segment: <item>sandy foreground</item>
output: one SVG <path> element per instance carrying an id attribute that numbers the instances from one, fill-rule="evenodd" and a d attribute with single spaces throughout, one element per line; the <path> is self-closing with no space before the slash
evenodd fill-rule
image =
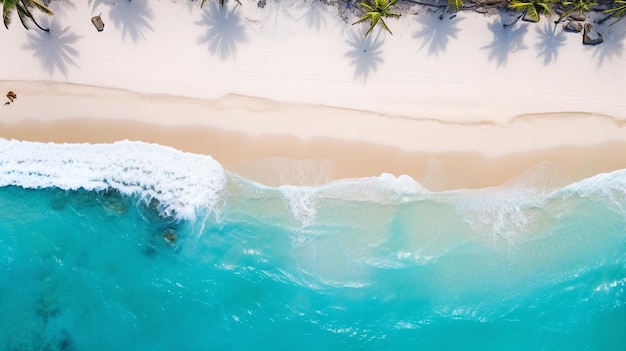
<path id="1" fill-rule="evenodd" d="M 439 21 L 439 13 L 416 7 L 400 19 L 388 21 L 395 35 L 376 31 L 367 39 L 361 38 L 367 26 L 351 26 L 359 12 L 314 1 L 269 1 L 263 10 L 254 2 L 242 0 L 244 6 L 207 4 L 201 11 L 196 1 L 94 1 L 78 4 L 58 0 L 50 4 L 56 15 L 52 20 L 42 19 L 52 32 L 25 31 L 17 20 L 9 30 L 0 29 L 0 40 L 7 55 L 0 56 L 0 92 L 15 91 L 19 99 L 0 108 L 0 138 L 60 142 L 109 142 L 125 139 L 153 142 L 192 152 L 209 154 L 228 169 L 269 185 L 292 184 L 319 184 L 341 178 L 376 176 L 384 172 L 410 175 L 431 190 L 472 188 L 528 182 L 539 185 L 560 185 L 600 173 L 626 167 L 626 112 L 623 94 L 626 83 L 626 66 L 622 61 L 626 22 L 600 27 L 606 42 L 597 46 L 582 46 L 580 34 L 566 33 L 546 20 L 537 24 L 521 23 L 505 29 L 502 25 L 509 17 L 464 13 Z M 97 32 L 88 19 L 102 12 L 105 31 Z"/>

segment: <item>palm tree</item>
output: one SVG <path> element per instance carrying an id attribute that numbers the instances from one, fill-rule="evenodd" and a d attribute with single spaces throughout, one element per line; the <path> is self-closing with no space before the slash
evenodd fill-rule
<path id="1" fill-rule="evenodd" d="M 603 22 L 607 19 L 611 17 L 616 17 L 618 18 L 614 23 L 620 20 L 625 17 L 626 17 L 626 0 L 615 0 L 613 4 L 613 7 L 604 11 L 604 12 L 609 14 L 610 15 L 598 22 L 600 23 Z"/>
<path id="2" fill-rule="evenodd" d="M 387 30 L 390 34 L 393 34 L 388 27 L 384 21 L 382 17 L 394 17 L 398 18 L 402 14 L 391 12 L 391 8 L 398 0 L 374 0 L 374 4 L 375 5 L 371 6 L 366 3 L 361 3 L 359 4 L 368 11 L 357 21 L 352 24 L 360 23 L 370 19 L 371 26 L 365 34 L 365 38 L 369 35 L 375 26 L 380 23 L 386 31 Z"/>
<path id="3" fill-rule="evenodd" d="M 578 11 L 581 15 L 585 12 L 589 12 L 590 8 L 599 5 L 595 1 L 591 0 L 566 0 L 561 3 L 569 8 L 559 17 L 559 18 L 555 23 L 559 23 L 568 16 L 575 11 Z"/>
<path id="4" fill-rule="evenodd" d="M 448 6 L 454 6 L 457 12 L 458 12 L 460 7 L 464 6 L 464 4 L 462 0 L 448 0 Z"/>
<path id="5" fill-rule="evenodd" d="M 29 29 L 28 24 L 28 20 L 32 21 L 40 30 L 48 32 L 49 28 L 44 28 L 39 25 L 31 12 L 31 8 L 36 8 L 49 15 L 53 15 L 52 11 L 46 7 L 44 3 L 40 0 L 0 0 L 3 5 L 2 13 L 4 24 L 7 29 L 11 22 L 13 10 L 16 10 L 19 18 L 24 28 Z"/>
<path id="6" fill-rule="evenodd" d="M 223 6 L 227 0 L 219 0 L 220 4 L 221 5 Z M 201 9 L 204 6 L 207 0 L 202 0 L 201 5 Z M 240 1 L 238 0 L 234 0 L 240 5 L 242 5 Z"/>
<path id="7" fill-rule="evenodd" d="M 516 23 L 519 19 L 527 15 L 530 19 L 536 22 L 540 21 L 540 15 L 541 13 L 549 15 L 553 13 L 551 6 L 555 0 L 513 0 L 509 3 L 508 7 L 517 11 L 521 12 L 521 14 L 514 22 L 508 25 Z"/>

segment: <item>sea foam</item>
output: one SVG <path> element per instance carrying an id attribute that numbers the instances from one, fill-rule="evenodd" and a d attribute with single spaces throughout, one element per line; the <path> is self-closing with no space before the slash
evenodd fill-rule
<path id="1" fill-rule="evenodd" d="M 164 215 L 188 219 L 194 218 L 199 209 L 214 211 L 222 196 L 226 182 L 225 170 L 213 159 L 209 156 L 186 153 L 167 147 L 142 142 L 122 141 L 110 144 L 64 144 L 29 142 L 0 139 L 0 186 L 16 185 L 25 188 L 38 188 L 55 187 L 66 190 L 84 189 L 97 191 L 112 188 L 129 195 L 137 195 L 147 201 L 158 200 L 160 209 Z"/>

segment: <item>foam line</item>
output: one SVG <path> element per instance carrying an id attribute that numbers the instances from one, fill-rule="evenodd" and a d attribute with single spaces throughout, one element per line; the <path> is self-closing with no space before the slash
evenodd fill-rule
<path id="1" fill-rule="evenodd" d="M 209 156 L 186 153 L 168 147 L 140 142 L 123 141 L 110 144 L 61 144 L 28 142 L 0 139 L 0 186 L 16 185 L 26 188 L 37 188 L 56 187 L 67 190 L 83 188 L 89 190 L 99 190 L 114 188 L 125 194 L 138 195 L 148 201 L 152 199 L 158 200 L 164 215 L 188 219 L 194 218 L 197 211 L 201 208 L 213 211 L 221 196 L 226 184 L 225 170 Z"/>

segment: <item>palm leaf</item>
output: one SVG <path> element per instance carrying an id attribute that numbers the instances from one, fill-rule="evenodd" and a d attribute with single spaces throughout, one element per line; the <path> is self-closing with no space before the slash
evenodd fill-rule
<path id="1" fill-rule="evenodd" d="M 27 0 L 32 3 L 41 11 L 48 15 L 54 15 L 54 14 L 44 3 L 39 0 Z"/>
<path id="2" fill-rule="evenodd" d="M 370 6 L 366 3 L 360 3 L 361 6 L 372 12 L 376 10 Z"/>
<path id="3" fill-rule="evenodd" d="M 25 7 L 20 3 L 16 3 L 16 8 L 20 21 L 25 29 L 29 30 L 28 22 L 29 24 L 28 19 L 32 19 L 32 17 Z"/>
<path id="4" fill-rule="evenodd" d="M 389 33 L 393 35 L 393 34 L 382 18 L 381 16 L 380 21 L 384 29 L 386 29 Z"/>
<path id="5" fill-rule="evenodd" d="M 365 36 L 366 37 L 370 34 L 378 23 L 380 21 L 382 21 L 382 18 L 379 13 L 375 12 L 372 12 L 371 15 L 371 23 L 370 27 L 366 33 Z"/>
<path id="6" fill-rule="evenodd" d="M 525 2 L 522 2 L 518 0 L 514 0 L 509 3 L 508 7 L 517 11 L 520 11 L 525 10 L 525 9 L 529 4 Z"/>
<path id="7" fill-rule="evenodd" d="M 385 30 L 392 34 L 391 30 L 389 28 L 384 21 L 383 18 L 388 17 L 399 17 L 402 15 L 400 13 L 396 13 L 389 11 L 392 5 L 396 4 L 397 0 L 374 0 L 372 5 L 367 4 L 369 3 L 361 2 L 360 4 L 363 8 L 367 10 L 366 13 L 355 22 L 353 24 L 357 24 L 365 21 L 369 19 L 371 21 L 371 25 L 365 34 L 365 38 L 370 34 L 376 25 L 381 24 Z"/>
<path id="8" fill-rule="evenodd" d="M 458 12 L 460 7 L 464 6 L 464 4 L 462 0 L 448 0 L 449 7 L 450 6 L 454 6 L 457 12 Z"/>
<path id="9" fill-rule="evenodd" d="M 13 8 L 15 8 L 15 5 L 17 0 L 4 0 L 3 5 L 3 20 L 4 24 L 7 29 L 11 22 L 11 17 Z"/>
<path id="10" fill-rule="evenodd" d="M 626 14 L 626 0 L 615 0 L 614 5 L 618 5 L 613 8 L 605 10 L 604 12 L 609 14 L 614 17 L 619 17 L 620 19 L 624 17 Z"/>
<path id="11" fill-rule="evenodd" d="M 537 5 L 542 8 L 545 14 L 552 14 L 552 9 L 550 5 L 550 3 L 538 2 Z"/>
<path id="12" fill-rule="evenodd" d="M 533 6 L 528 6 L 526 13 L 532 20 L 538 22 L 540 19 L 539 13 L 538 13 L 537 9 Z"/>
<path id="13" fill-rule="evenodd" d="M 356 24 L 360 23 L 372 18 L 371 12 L 368 12 L 360 18 L 355 23 L 354 21 L 353 25 Z M 373 19 L 372 20 L 373 22 Z"/>
<path id="14" fill-rule="evenodd" d="M 372 24 L 368 30 L 365 34 L 364 36 L 366 37 L 372 32 L 376 25 L 377 24 L 373 23 Z"/>

